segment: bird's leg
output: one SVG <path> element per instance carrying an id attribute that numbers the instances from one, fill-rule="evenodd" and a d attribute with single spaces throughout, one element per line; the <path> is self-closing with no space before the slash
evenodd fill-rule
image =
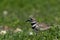
<path id="1" fill-rule="evenodd" d="M 35 28 L 34 31 L 37 37 L 38 31 L 39 30 Z"/>

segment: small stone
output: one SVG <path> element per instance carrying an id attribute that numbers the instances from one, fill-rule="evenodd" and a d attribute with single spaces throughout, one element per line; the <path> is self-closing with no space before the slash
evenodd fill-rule
<path id="1" fill-rule="evenodd" d="M 29 35 L 33 35 L 33 32 L 29 32 Z"/>
<path id="2" fill-rule="evenodd" d="M 6 15 L 9 13 L 5 10 L 4 12 L 3 10 L 3 14 Z"/>
<path id="3" fill-rule="evenodd" d="M 3 35 L 7 33 L 7 31 L 3 30 L 1 30 L 0 33 L 1 34 Z"/>

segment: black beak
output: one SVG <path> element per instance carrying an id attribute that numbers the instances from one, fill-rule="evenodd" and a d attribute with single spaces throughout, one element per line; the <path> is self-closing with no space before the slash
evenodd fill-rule
<path id="1" fill-rule="evenodd" d="M 30 22 L 34 19 L 30 18 L 27 20 L 26 21 L 26 22 Z"/>
<path id="2" fill-rule="evenodd" d="M 31 20 L 26 20 L 26 22 L 27 22 Z"/>

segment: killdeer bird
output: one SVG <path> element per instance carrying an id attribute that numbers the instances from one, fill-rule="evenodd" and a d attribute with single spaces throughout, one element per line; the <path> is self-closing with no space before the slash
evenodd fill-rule
<path id="1" fill-rule="evenodd" d="M 39 31 L 46 30 L 50 29 L 50 26 L 44 23 L 38 23 L 34 18 L 30 17 L 26 22 L 30 22 L 33 30 L 36 31 L 38 31 L 41 30 Z"/>

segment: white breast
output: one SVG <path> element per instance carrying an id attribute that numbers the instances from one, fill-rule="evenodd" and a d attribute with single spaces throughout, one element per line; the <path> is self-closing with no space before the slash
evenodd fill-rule
<path id="1" fill-rule="evenodd" d="M 33 27 L 37 25 L 35 24 L 33 25 L 31 26 Z"/>

